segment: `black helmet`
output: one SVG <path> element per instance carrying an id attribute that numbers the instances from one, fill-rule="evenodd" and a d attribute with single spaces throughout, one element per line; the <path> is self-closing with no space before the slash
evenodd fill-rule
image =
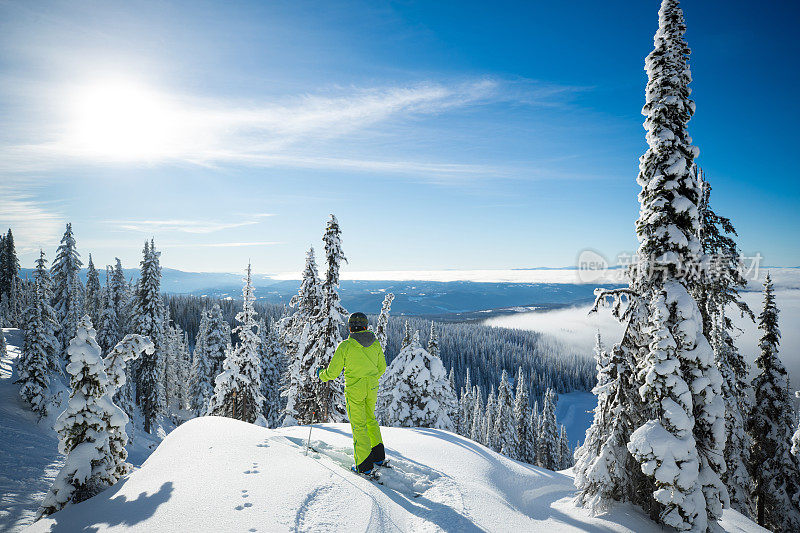
<path id="1" fill-rule="evenodd" d="M 368 320 L 366 314 L 359 312 L 357 312 L 350 315 L 348 322 L 349 329 L 354 332 L 359 331 L 366 330 L 368 326 Z"/>

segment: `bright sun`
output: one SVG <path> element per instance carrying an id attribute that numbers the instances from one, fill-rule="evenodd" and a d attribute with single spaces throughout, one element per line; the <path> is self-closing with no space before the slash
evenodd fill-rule
<path id="1" fill-rule="evenodd" d="M 105 81 L 87 85 L 76 91 L 70 107 L 71 123 L 66 141 L 75 148 L 84 153 L 116 160 L 139 160 L 156 159 L 169 152 L 169 145 L 175 141 L 180 122 L 175 111 L 167 99 L 145 86 L 125 81 Z"/>

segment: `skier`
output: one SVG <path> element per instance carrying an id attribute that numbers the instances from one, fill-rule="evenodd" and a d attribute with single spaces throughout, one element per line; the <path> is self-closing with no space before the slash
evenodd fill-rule
<path id="1" fill-rule="evenodd" d="M 373 332 L 368 330 L 368 319 L 364 313 L 356 312 L 349 317 L 348 323 L 350 336 L 339 344 L 327 368 L 317 368 L 317 377 L 324 382 L 336 379 L 344 368 L 345 378 L 345 396 L 347 413 L 350 420 L 354 444 L 354 464 L 351 468 L 354 472 L 368 474 L 372 473 L 373 465 L 384 465 L 385 453 L 379 426 L 374 415 L 380 378 L 386 370 L 386 363 L 383 351 Z"/>

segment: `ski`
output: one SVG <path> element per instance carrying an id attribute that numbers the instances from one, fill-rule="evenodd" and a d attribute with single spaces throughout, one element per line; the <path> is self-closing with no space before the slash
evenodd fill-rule
<path id="1" fill-rule="evenodd" d="M 380 476 L 376 473 L 374 471 L 368 474 L 354 471 L 351 468 L 350 470 L 352 473 L 358 476 L 369 480 L 370 481 L 379 485 L 383 485 L 383 481 L 380 481 Z"/>

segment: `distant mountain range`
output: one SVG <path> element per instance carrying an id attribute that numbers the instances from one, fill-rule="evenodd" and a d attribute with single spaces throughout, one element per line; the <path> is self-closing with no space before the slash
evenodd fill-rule
<path id="1" fill-rule="evenodd" d="M 420 316 L 438 316 L 453 315 L 452 319 L 488 318 L 486 311 L 499 310 L 505 312 L 566 306 L 592 301 L 595 284 L 448 281 L 345 280 L 341 282 L 340 292 L 343 303 L 348 310 L 360 310 L 367 313 L 378 313 L 386 293 L 392 292 L 396 295 L 392 307 L 393 313 Z M 237 299 L 241 297 L 242 275 L 226 273 L 196 273 L 164 268 L 162 272 L 162 290 L 167 293 Z M 256 275 L 253 279 L 257 298 L 272 303 L 288 303 L 299 287 L 299 280 L 277 280 L 265 275 Z M 125 269 L 126 277 L 130 280 L 137 278 L 140 272 L 136 269 Z M 21 276 L 32 277 L 32 269 L 22 269 Z M 81 278 L 85 283 L 86 269 L 81 272 Z M 101 271 L 101 283 L 105 283 L 105 273 Z"/>
<path id="2" fill-rule="evenodd" d="M 386 272 L 388 280 L 380 280 L 381 272 L 363 273 L 365 280 L 342 280 L 340 291 L 343 303 L 349 311 L 359 310 L 368 313 L 378 313 L 385 293 L 394 292 L 393 313 L 420 316 L 436 316 L 443 319 L 464 320 L 488 318 L 491 314 L 516 312 L 584 304 L 593 300 L 595 287 L 620 287 L 610 278 L 598 279 L 596 283 L 579 283 L 570 268 L 558 269 L 522 269 L 502 271 L 458 271 L 420 272 L 419 276 L 428 280 L 421 281 L 406 279 L 398 280 L 398 275 L 414 276 L 414 272 Z M 167 293 L 237 299 L 241 297 L 242 275 L 229 273 L 200 273 L 164 268 L 162 272 L 162 290 Z M 266 275 L 254 275 L 257 299 L 273 303 L 287 303 L 299 288 L 299 279 L 279 279 Z M 776 285 L 785 288 L 800 288 L 800 268 L 770 268 Z M 139 273 L 138 269 L 124 269 L 129 280 L 137 279 Z M 760 284 L 756 281 L 750 283 L 749 290 L 760 290 Z M 21 275 L 30 277 L 33 269 L 22 269 Z M 105 283 L 105 273 L 101 271 L 101 282 Z M 85 283 L 86 269 L 80 274 Z M 767 270 L 763 267 L 760 273 L 761 278 Z M 351 272 L 350 277 L 361 275 Z"/>

